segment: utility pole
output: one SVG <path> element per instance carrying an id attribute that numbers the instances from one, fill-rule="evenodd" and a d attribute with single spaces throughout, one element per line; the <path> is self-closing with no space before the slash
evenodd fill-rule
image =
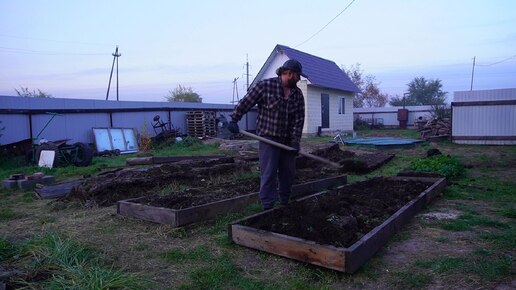
<path id="1" fill-rule="evenodd" d="M 249 78 L 251 75 L 249 73 L 249 67 L 248 54 L 246 54 L 246 62 L 245 67 L 246 65 L 246 71 L 245 75 L 247 80 L 246 85 L 246 90 L 250 89 L 249 88 Z"/>
<path id="2" fill-rule="evenodd" d="M 249 75 L 250 77 L 249 71 L 249 67 L 248 54 L 246 54 L 246 80 L 247 78 L 246 87 L 246 93 L 249 89 Z M 246 114 L 246 129 L 250 128 L 249 127 L 248 122 L 249 124 L 248 115 L 249 114 Z"/>
<path id="3" fill-rule="evenodd" d="M 236 101 L 238 104 L 239 100 L 238 92 L 237 79 L 240 77 L 236 77 L 235 79 L 234 77 L 233 86 L 233 96 L 232 101 L 231 103 L 235 104 L 235 92 L 236 90 L 237 101 Z"/>
<path id="4" fill-rule="evenodd" d="M 249 87 L 249 69 L 248 54 L 246 54 L 246 78 L 247 76 L 246 88 L 248 91 Z"/>
<path id="5" fill-rule="evenodd" d="M 110 86 L 112 78 L 114 66 L 116 60 L 116 65 L 117 83 L 117 102 L 119 99 L 119 95 L 118 68 L 118 57 L 120 57 L 122 55 L 118 53 L 118 46 L 116 46 L 116 48 L 115 53 L 112 54 L 114 58 L 113 57 L 113 61 L 110 75 L 107 92 L 106 96 L 106 100 L 108 100 L 110 88 Z"/>
<path id="6" fill-rule="evenodd" d="M 475 64 L 476 56 L 474 56 L 473 61 L 472 74 L 471 78 L 471 82 L 470 91 L 472 91 L 473 83 L 474 74 Z"/>

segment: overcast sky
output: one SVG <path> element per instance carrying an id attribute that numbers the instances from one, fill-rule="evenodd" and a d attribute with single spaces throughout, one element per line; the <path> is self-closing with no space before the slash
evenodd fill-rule
<path id="1" fill-rule="evenodd" d="M 179 84 L 192 87 L 208 103 L 230 103 L 233 98 L 233 81 L 236 77 L 240 98 L 245 94 L 246 77 L 245 63 L 248 55 L 251 75 L 256 75 L 276 44 L 282 44 L 335 62 L 341 67 L 360 63 L 365 75 L 374 75 L 384 93 L 401 96 L 411 80 L 420 76 L 430 79 L 440 79 L 452 102 L 453 91 L 470 90 L 472 77 L 473 57 L 477 56 L 472 89 L 516 88 L 516 0 L 480 1 L 458 0 L 378 1 L 368 0 L 342 1 L 146 1 L 63 0 L 45 1 L 28 0 L 24 1 L 0 0 L 0 95 L 16 95 L 15 88 L 39 89 L 60 98 L 105 99 L 115 47 L 119 45 L 119 88 L 120 100 L 163 101 L 165 95 Z M 114 74 L 109 99 L 116 99 L 116 74 Z"/>

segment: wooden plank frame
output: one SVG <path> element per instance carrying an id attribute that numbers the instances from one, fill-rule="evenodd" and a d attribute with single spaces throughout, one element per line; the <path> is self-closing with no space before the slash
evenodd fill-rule
<path id="1" fill-rule="evenodd" d="M 389 177 L 394 180 L 416 180 L 434 183 L 430 187 L 409 202 L 386 220 L 348 248 L 338 247 L 327 245 L 321 245 L 316 242 L 245 226 L 251 222 L 271 213 L 274 209 L 253 215 L 229 224 L 228 229 L 229 238 L 237 244 L 311 264 L 347 273 L 354 273 L 364 264 L 400 230 L 416 214 L 425 206 L 429 204 L 446 186 L 446 178 L 418 177 Z M 326 192 L 321 192 L 299 199 L 301 201 L 314 198 Z"/>
<path id="2" fill-rule="evenodd" d="M 139 202 L 147 197 L 142 197 L 123 200 L 117 202 L 117 213 L 124 216 L 132 217 L 162 224 L 168 224 L 174 227 L 178 227 L 202 221 L 213 219 L 221 215 L 241 211 L 247 206 L 259 201 L 259 194 L 256 192 L 248 194 L 192 207 L 181 209 L 174 209 L 162 207 L 150 206 Z M 326 189 L 347 184 L 347 175 L 341 175 L 313 181 L 301 184 L 293 185 L 292 199 L 298 198 Z"/>

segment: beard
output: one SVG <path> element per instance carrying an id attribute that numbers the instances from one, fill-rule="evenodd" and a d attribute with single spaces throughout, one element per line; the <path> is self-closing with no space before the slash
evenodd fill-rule
<path id="1" fill-rule="evenodd" d="M 297 81 L 298 80 L 293 79 L 289 79 L 287 82 L 287 86 L 290 88 L 292 88 L 296 87 Z"/>

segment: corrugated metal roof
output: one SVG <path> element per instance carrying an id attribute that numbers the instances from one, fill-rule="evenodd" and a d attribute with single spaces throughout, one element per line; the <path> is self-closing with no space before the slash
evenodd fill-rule
<path id="1" fill-rule="evenodd" d="M 325 59 L 282 45 L 277 45 L 276 50 L 283 52 L 291 59 L 296 59 L 303 65 L 303 76 L 307 78 L 311 83 L 313 85 L 321 87 L 353 92 L 361 92 L 343 70 L 339 68 L 335 62 Z"/>

